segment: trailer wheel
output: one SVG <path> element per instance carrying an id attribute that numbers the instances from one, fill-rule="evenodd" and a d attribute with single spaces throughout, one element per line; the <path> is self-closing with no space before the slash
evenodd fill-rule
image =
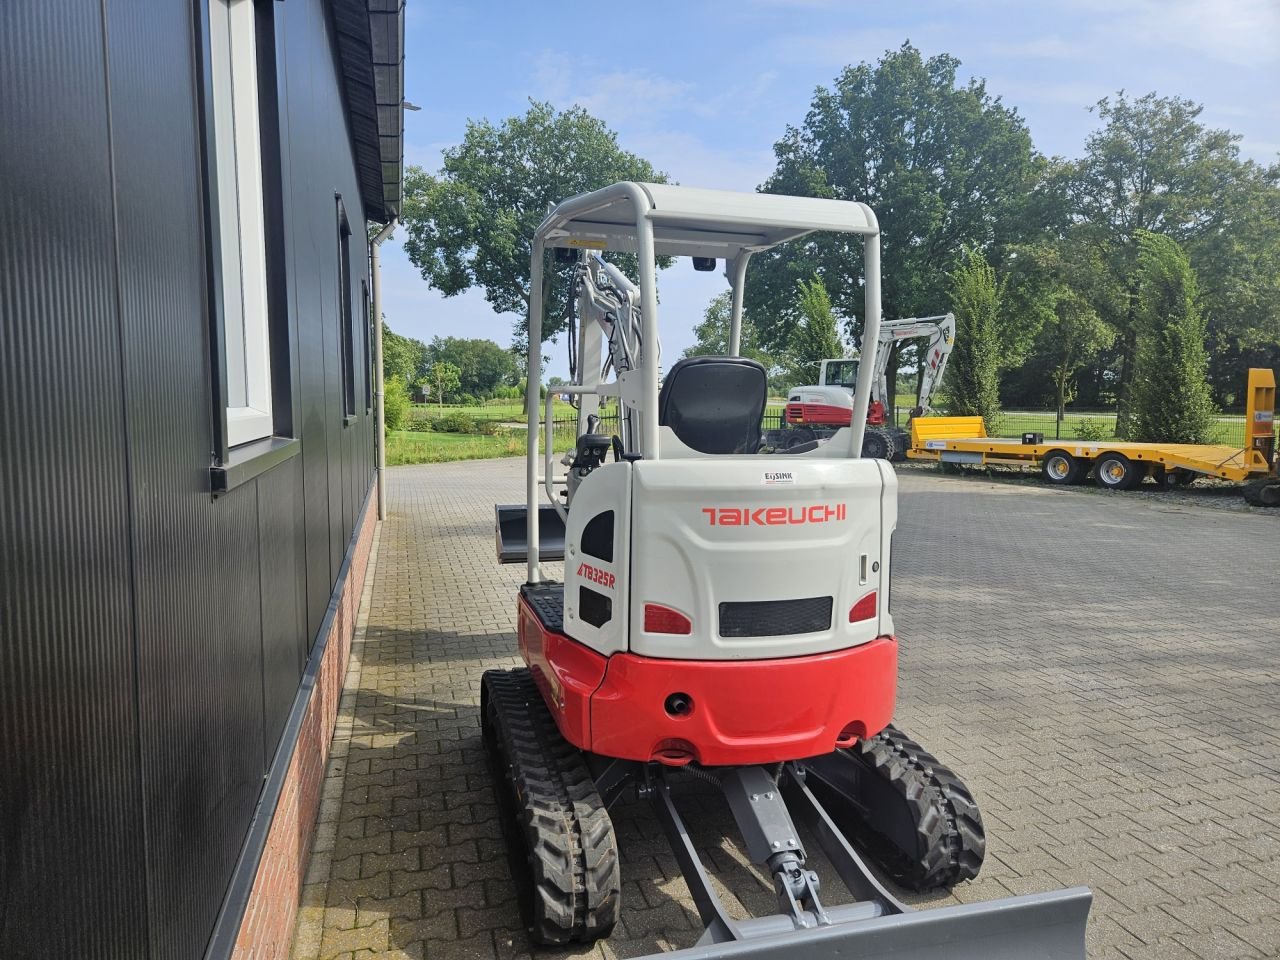
<path id="1" fill-rule="evenodd" d="M 1041 470 L 1042 476 L 1045 482 L 1055 485 L 1070 485 L 1078 483 L 1084 468 L 1081 462 L 1064 450 L 1052 450 L 1042 459 Z"/>
<path id="2" fill-rule="evenodd" d="M 1106 453 L 1096 460 L 1095 481 L 1102 489 L 1131 490 L 1141 483 L 1144 475 L 1128 457 L 1118 453 Z"/>

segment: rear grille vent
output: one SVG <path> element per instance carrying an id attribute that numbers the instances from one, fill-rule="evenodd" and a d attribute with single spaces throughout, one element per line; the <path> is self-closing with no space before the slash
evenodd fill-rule
<path id="1" fill-rule="evenodd" d="M 833 597 L 822 597 L 769 601 L 729 602 L 719 603 L 719 636 L 729 638 L 782 636 L 826 631 L 831 628 Z"/>

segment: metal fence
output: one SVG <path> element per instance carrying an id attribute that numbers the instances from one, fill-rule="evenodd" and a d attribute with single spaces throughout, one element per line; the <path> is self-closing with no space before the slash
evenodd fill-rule
<path id="1" fill-rule="evenodd" d="M 1075 440 L 1102 442 L 1118 439 L 1116 431 L 1117 416 L 1114 410 L 1069 410 L 1061 420 L 1051 411 L 1005 410 L 999 416 L 993 435 L 1017 437 L 1025 433 L 1040 433 L 1047 440 Z M 465 412 L 473 428 L 457 432 L 490 434 L 506 431 L 524 433 L 524 416 L 495 415 L 478 406 Z M 1244 446 L 1246 434 L 1243 414 L 1219 414 L 1216 419 L 1208 441 L 1234 447 Z M 557 450 L 569 450 L 575 445 L 577 434 L 576 416 L 562 416 L 552 420 L 554 445 Z M 783 427 L 783 408 L 780 404 L 767 407 L 762 422 L 762 432 Z M 620 434 L 618 415 L 613 413 L 601 418 L 599 432 L 609 435 Z M 409 429 L 426 429 L 429 422 L 437 417 L 433 412 L 415 410 L 409 419 L 416 424 Z M 910 408 L 896 405 L 892 410 L 892 423 L 905 429 L 909 423 Z"/>

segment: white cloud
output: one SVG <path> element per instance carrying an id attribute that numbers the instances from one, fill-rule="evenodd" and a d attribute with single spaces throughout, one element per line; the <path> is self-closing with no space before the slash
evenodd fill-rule
<path id="1" fill-rule="evenodd" d="M 1013 57 L 1031 59 L 1068 60 L 1077 59 L 1093 51 L 1091 45 L 1081 40 L 1068 40 L 1056 35 L 1013 40 L 988 42 L 980 47 L 981 52 L 1004 57 Z"/>
<path id="2" fill-rule="evenodd" d="M 622 127 L 651 122 L 686 103 L 692 88 L 689 84 L 668 79 L 646 71 L 632 70 L 608 73 L 592 77 L 587 85 L 590 92 L 576 94 L 571 102 L 614 127 Z"/>
<path id="3" fill-rule="evenodd" d="M 646 131 L 627 138 L 627 147 L 643 156 L 681 185 L 745 191 L 752 191 L 773 172 L 774 157 L 771 149 L 736 150 L 711 146 L 695 135 L 668 129 Z"/>
<path id="4" fill-rule="evenodd" d="M 871 62 L 879 60 L 886 51 L 896 49 L 909 39 L 916 43 L 918 37 L 930 35 L 934 28 L 931 24 L 917 26 L 910 31 L 911 37 L 903 29 L 878 27 L 849 30 L 832 30 L 808 34 L 794 34 L 782 37 L 775 46 L 774 54 L 778 62 L 816 66 L 842 66 L 866 61 Z"/>
<path id="5" fill-rule="evenodd" d="M 1111 37 L 1153 48 L 1175 48 L 1199 54 L 1220 62 L 1247 67 L 1280 63 L 1280 5 L 1273 0 L 1098 0 L 1065 0 L 1065 7 L 1087 11 L 1104 20 L 1096 28 L 1098 38 Z M 1187 64 L 1192 69 L 1199 65 Z"/>
<path id="6" fill-rule="evenodd" d="M 623 147 L 644 157 L 681 184 L 751 191 L 774 169 L 771 142 L 752 149 L 717 144 L 692 132 L 711 121 L 756 114 L 762 98 L 771 90 L 779 75 L 773 70 L 760 71 L 714 92 L 702 91 L 694 84 L 645 70 L 592 72 L 591 63 L 584 65 L 556 51 L 543 50 L 534 61 L 531 84 L 536 98 L 548 100 L 558 107 L 581 106 L 617 132 Z"/>

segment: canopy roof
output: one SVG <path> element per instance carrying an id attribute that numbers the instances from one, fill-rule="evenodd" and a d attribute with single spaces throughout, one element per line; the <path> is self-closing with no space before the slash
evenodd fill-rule
<path id="1" fill-rule="evenodd" d="M 867 205 L 856 202 L 717 190 L 668 185 L 624 182 L 565 200 L 554 208 L 540 226 L 537 234 L 549 247 L 585 247 L 637 252 L 637 215 L 647 215 L 654 227 L 655 256 L 695 256 L 733 259 L 741 250 L 759 251 L 818 230 L 871 235 L 880 232 L 875 215 Z"/>

